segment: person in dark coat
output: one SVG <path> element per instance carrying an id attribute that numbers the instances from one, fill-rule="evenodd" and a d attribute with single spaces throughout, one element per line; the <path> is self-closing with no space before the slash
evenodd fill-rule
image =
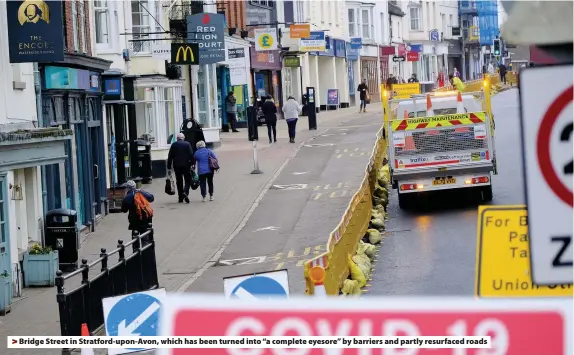
<path id="1" fill-rule="evenodd" d="M 419 83 L 419 81 L 417 77 L 416 73 L 412 73 L 411 77 L 408 79 L 408 83 Z"/>
<path id="2" fill-rule="evenodd" d="M 367 99 L 368 93 L 368 87 L 366 83 L 366 79 L 363 79 L 362 83 L 358 86 L 357 90 L 360 94 L 360 111 L 358 112 L 366 112 Z"/>
<path id="3" fill-rule="evenodd" d="M 268 131 L 269 143 L 277 142 L 276 134 L 277 114 L 277 108 L 272 97 L 268 96 L 265 102 L 262 107 L 262 110 L 265 116 L 266 123 Z"/>
<path id="4" fill-rule="evenodd" d="M 180 203 L 184 201 L 188 204 L 190 202 L 188 196 L 192 178 L 191 171 L 192 167 L 195 165 L 194 152 L 189 142 L 185 141 L 185 135 L 182 133 L 177 133 L 177 141 L 172 144 L 169 151 L 168 156 L 167 168 L 169 170 L 173 169 L 176 179 L 176 183 L 178 194 L 178 202 Z"/>
<path id="5" fill-rule="evenodd" d="M 136 184 L 133 180 L 129 180 L 124 185 L 127 189 L 126 195 L 122 201 L 121 211 L 124 213 L 128 213 L 129 230 L 143 234 L 152 226 L 153 211 L 150 203 L 154 201 L 154 195 L 144 190 L 137 189 Z"/>
<path id="6" fill-rule="evenodd" d="M 507 69 L 505 65 L 501 63 L 499 66 L 499 70 L 500 80 L 502 83 L 506 84 L 506 77 Z"/>

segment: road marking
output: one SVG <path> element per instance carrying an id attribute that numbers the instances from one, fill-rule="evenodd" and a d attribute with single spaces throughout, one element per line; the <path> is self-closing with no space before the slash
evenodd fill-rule
<path id="1" fill-rule="evenodd" d="M 308 171 L 306 172 L 294 172 L 291 174 L 296 175 L 301 175 L 309 173 Z"/>
<path id="2" fill-rule="evenodd" d="M 241 265 L 256 264 L 265 262 L 267 256 L 260 256 L 256 257 L 252 257 L 235 259 L 226 260 L 222 260 L 218 261 L 216 265 L 226 266 Z"/>
<path id="3" fill-rule="evenodd" d="M 280 229 L 279 227 L 271 226 L 267 226 L 269 227 L 265 227 L 257 229 L 254 231 L 252 232 L 256 233 L 254 232 L 259 232 L 268 230 L 272 231 L 276 231 Z"/>
<path id="4" fill-rule="evenodd" d="M 272 189 L 281 190 L 296 190 L 305 189 L 307 186 L 307 184 L 290 184 L 288 185 L 272 185 L 271 187 Z"/>
<path id="5" fill-rule="evenodd" d="M 333 146 L 335 145 L 331 143 L 328 143 L 324 144 L 311 144 L 303 145 L 306 147 L 320 147 Z"/>
<path id="6" fill-rule="evenodd" d="M 297 250 L 293 249 L 285 252 L 281 252 L 274 255 L 252 257 L 219 261 L 215 266 L 235 266 L 268 263 L 275 264 L 274 270 L 280 270 L 286 267 L 284 265 L 295 263 L 295 267 L 302 267 L 306 261 L 313 257 L 313 255 L 318 255 L 326 251 L 326 245 L 322 244 L 303 248 L 303 250 L 299 249 Z"/>

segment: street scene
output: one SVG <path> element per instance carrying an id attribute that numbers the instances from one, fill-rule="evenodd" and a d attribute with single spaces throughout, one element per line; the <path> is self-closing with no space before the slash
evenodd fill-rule
<path id="1" fill-rule="evenodd" d="M 564 355 L 573 353 L 574 267 L 572 168 L 573 140 L 572 2 L 480 1 L 246 1 L 129 0 L 110 1 L 0 1 L 3 88 L 0 97 L 0 355 L 213 354 L 430 354 Z"/>

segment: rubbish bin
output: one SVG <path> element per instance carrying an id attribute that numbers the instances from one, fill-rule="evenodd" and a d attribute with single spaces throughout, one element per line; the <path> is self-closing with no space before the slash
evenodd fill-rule
<path id="1" fill-rule="evenodd" d="M 58 251 L 60 270 L 71 269 L 76 269 L 78 266 L 79 252 L 79 235 L 77 225 L 77 214 L 75 210 L 67 209 L 55 209 L 47 212 L 45 220 L 45 244 L 53 249 Z"/>
<path id="2" fill-rule="evenodd" d="M 146 140 L 139 139 L 135 141 L 137 149 L 137 156 L 138 176 L 142 177 L 142 182 L 145 184 L 150 184 L 152 181 L 152 170 L 151 147 L 151 143 Z"/>

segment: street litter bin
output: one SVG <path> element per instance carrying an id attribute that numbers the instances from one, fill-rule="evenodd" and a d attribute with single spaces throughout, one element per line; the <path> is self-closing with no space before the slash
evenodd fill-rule
<path id="1" fill-rule="evenodd" d="M 139 139 L 135 141 L 137 149 L 137 156 L 138 176 L 142 178 L 142 182 L 145 184 L 150 184 L 152 181 L 152 170 L 151 147 L 151 142 L 145 140 Z"/>
<path id="2" fill-rule="evenodd" d="M 53 249 L 58 251 L 59 259 L 59 265 L 61 270 L 70 269 L 75 269 L 78 267 L 79 253 L 79 235 L 77 225 L 77 214 L 75 210 L 67 209 L 55 209 L 47 212 L 45 220 L 45 244 Z"/>

